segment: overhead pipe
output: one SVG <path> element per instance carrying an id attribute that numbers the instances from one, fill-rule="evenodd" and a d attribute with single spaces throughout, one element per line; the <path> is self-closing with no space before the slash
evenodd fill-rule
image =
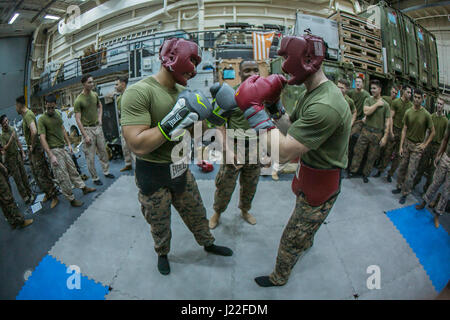
<path id="1" fill-rule="evenodd" d="M 32 23 L 45 11 L 55 2 L 57 1 L 55 0 L 51 0 L 50 2 L 35 15 L 30 22 Z"/>

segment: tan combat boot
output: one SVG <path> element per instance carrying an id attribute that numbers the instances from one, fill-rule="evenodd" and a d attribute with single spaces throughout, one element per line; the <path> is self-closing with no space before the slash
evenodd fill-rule
<path id="1" fill-rule="evenodd" d="M 26 219 L 20 227 L 20 228 L 24 228 L 32 224 L 33 223 L 33 219 Z"/>
<path id="2" fill-rule="evenodd" d="M 280 180 L 279 179 L 279 177 L 277 171 L 273 170 L 275 171 L 272 171 L 272 179 L 276 181 Z"/>
<path id="3" fill-rule="evenodd" d="M 255 225 L 256 224 L 256 220 L 253 215 L 252 215 L 249 213 L 245 211 L 242 211 L 241 214 L 242 214 L 242 218 L 247 222 L 252 225 Z"/>
<path id="4" fill-rule="evenodd" d="M 82 189 L 84 195 L 85 195 L 92 192 L 96 191 L 96 189 L 94 188 L 90 188 L 86 186 Z"/>
<path id="5" fill-rule="evenodd" d="M 55 206 L 56 208 L 56 206 L 59 202 L 58 198 L 56 196 L 52 198 L 52 201 L 50 207 L 52 210 Z"/>
<path id="6" fill-rule="evenodd" d="M 220 217 L 220 214 L 216 212 L 215 212 L 211 218 L 210 217 L 209 224 L 209 228 L 212 229 L 216 228 L 217 224 L 218 225 Z"/>
<path id="7" fill-rule="evenodd" d="M 76 199 L 75 199 L 70 202 L 71 206 L 76 207 L 81 207 L 83 204 L 83 202 Z"/>
<path id="8" fill-rule="evenodd" d="M 120 172 L 122 172 L 132 170 L 132 165 L 127 165 L 121 169 L 120 168 Z"/>

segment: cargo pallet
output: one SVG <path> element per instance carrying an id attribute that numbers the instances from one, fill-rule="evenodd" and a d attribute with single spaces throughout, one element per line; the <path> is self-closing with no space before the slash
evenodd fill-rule
<path id="1" fill-rule="evenodd" d="M 368 48 L 362 46 L 347 42 L 341 42 L 341 49 L 343 50 L 343 54 L 351 54 L 359 57 L 362 59 L 373 61 L 376 63 L 378 63 L 382 62 L 382 55 L 381 50 L 368 49 Z"/>
<path id="2" fill-rule="evenodd" d="M 345 27 L 351 31 L 358 32 L 381 39 L 381 30 L 376 26 L 370 23 L 368 19 L 357 16 L 339 11 L 329 17 L 329 19 L 333 20 L 338 22 L 341 27 Z"/>
<path id="3" fill-rule="evenodd" d="M 344 26 L 342 26 L 340 35 L 342 40 L 342 41 L 356 44 L 370 49 L 376 50 L 380 51 L 382 47 L 382 43 L 380 38 L 367 35 L 358 31 L 355 31 Z"/>
<path id="4" fill-rule="evenodd" d="M 344 54 L 342 58 L 342 62 L 347 63 L 351 63 L 355 67 L 370 71 L 376 72 L 379 73 L 383 73 L 383 67 L 381 63 L 377 63 L 370 61 L 362 59 L 360 57 L 347 54 Z"/>

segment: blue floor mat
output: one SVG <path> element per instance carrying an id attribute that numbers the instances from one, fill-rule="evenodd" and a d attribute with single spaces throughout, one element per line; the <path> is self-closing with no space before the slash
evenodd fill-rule
<path id="1" fill-rule="evenodd" d="M 16 298 L 18 300 L 104 300 L 105 296 L 108 292 L 108 288 L 80 274 L 79 289 L 72 287 L 77 284 L 74 271 L 68 273 L 68 267 L 61 263 L 51 256 L 47 255 L 43 259 L 26 282 Z M 73 288 L 69 290 L 69 286 Z"/>
<path id="2" fill-rule="evenodd" d="M 423 266 L 436 290 L 439 292 L 445 287 L 450 278 L 450 236 L 442 226 L 436 229 L 433 220 L 435 216 L 426 209 L 420 210 L 416 210 L 414 205 L 394 210 L 387 212 L 387 215 L 398 230 L 410 246 Z"/>

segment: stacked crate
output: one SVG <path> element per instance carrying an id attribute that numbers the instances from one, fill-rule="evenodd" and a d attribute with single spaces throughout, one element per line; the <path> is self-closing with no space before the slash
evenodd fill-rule
<path id="1" fill-rule="evenodd" d="M 348 63 L 351 63 L 356 67 L 375 72 L 383 73 L 383 63 L 382 48 L 381 33 L 380 29 L 371 24 L 367 19 L 344 12 L 338 11 L 329 18 L 338 22 L 339 34 L 339 40 L 341 51 L 341 61 Z"/>

